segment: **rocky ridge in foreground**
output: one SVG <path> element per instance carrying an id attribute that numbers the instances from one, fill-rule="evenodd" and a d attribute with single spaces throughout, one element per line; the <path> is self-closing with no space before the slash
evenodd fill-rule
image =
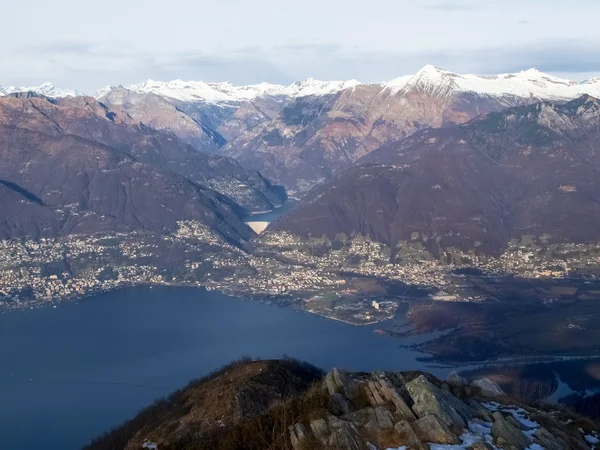
<path id="1" fill-rule="evenodd" d="M 444 382 L 424 372 L 402 372 L 350 373 L 335 369 L 326 375 L 313 366 L 293 360 L 273 361 L 253 361 L 247 360 L 230 365 L 145 410 L 132 420 L 95 441 L 87 449 L 257 449 L 306 450 L 310 449 L 395 450 L 459 450 L 513 449 L 526 450 L 595 449 L 599 442 L 600 425 L 555 406 L 543 405 L 532 407 L 507 396 L 495 383 L 488 379 L 477 380 L 470 384 L 454 372 Z"/>

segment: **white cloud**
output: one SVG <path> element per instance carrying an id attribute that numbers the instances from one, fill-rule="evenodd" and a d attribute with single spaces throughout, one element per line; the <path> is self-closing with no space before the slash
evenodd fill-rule
<path id="1" fill-rule="evenodd" d="M 107 84 L 126 84 L 150 78 L 163 79 L 178 78 L 232 81 L 238 83 L 251 83 L 264 80 L 284 83 L 310 76 L 333 79 L 356 78 L 365 81 L 381 81 L 412 72 L 427 63 L 462 72 L 491 73 L 518 70 L 535 66 L 541 70 L 565 73 L 600 72 L 596 42 L 600 42 L 600 28 L 596 27 L 595 18 L 600 16 L 600 2 L 584 0 L 422 0 L 372 0 L 366 4 L 361 0 L 305 0 L 301 2 L 265 0 L 243 1 L 171 0 L 167 2 L 156 0 L 105 0 L 100 9 L 80 0 L 12 2 L 4 8 L 3 16 L 24 18 L 5 21 L 0 29 L 0 60 L 6 61 L 0 73 L 0 84 L 27 84 L 51 81 L 58 85 L 90 91 Z"/>

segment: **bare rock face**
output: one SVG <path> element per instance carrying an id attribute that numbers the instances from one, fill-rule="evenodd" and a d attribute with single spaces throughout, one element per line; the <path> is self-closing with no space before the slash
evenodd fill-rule
<path id="1" fill-rule="evenodd" d="M 535 431 L 534 436 L 535 438 L 540 444 L 543 447 L 547 450 L 561 450 L 565 448 L 566 444 L 553 435 L 547 430 L 542 427 Z"/>
<path id="2" fill-rule="evenodd" d="M 289 427 L 290 439 L 292 446 L 295 450 L 300 450 L 307 437 L 307 431 L 305 425 L 298 423 Z"/>
<path id="3" fill-rule="evenodd" d="M 492 430 L 492 434 L 496 441 L 497 445 L 505 449 L 509 449 L 524 450 L 528 448 L 530 444 L 529 440 L 522 431 L 504 419 L 495 420 Z"/>
<path id="4" fill-rule="evenodd" d="M 375 380 L 366 381 L 366 391 L 372 404 L 382 406 L 391 403 L 395 406 L 397 415 L 407 420 L 413 420 L 415 417 L 413 412 L 407 403 L 405 399 L 398 389 L 385 374 L 378 374 Z"/>
<path id="5" fill-rule="evenodd" d="M 356 389 L 356 383 L 348 377 L 346 373 L 336 368 L 334 368 L 326 377 L 324 382 L 330 395 L 334 395 L 336 393 L 343 393 L 346 397 L 351 398 L 353 397 Z"/>
<path id="6" fill-rule="evenodd" d="M 354 423 L 359 425 L 360 427 L 372 429 L 393 429 L 396 422 L 396 420 L 391 412 L 385 408 L 380 406 L 373 408 L 365 408 L 352 413 L 349 415 L 349 419 Z"/>
<path id="7" fill-rule="evenodd" d="M 318 440 L 324 444 L 328 443 L 328 437 L 330 432 L 328 424 L 325 419 L 317 419 L 310 422 L 310 428 L 313 434 Z"/>
<path id="8" fill-rule="evenodd" d="M 446 426 L 462 429 L 466 428 L 468 420 L 473 417 L 474 412 L 471 408 L 448 392 L 437 387 L 428 381 L 423 375 L 406 384 L 406 388 L 414 402 L 413 409 L 417 416 L 421 418 L 430 415 L 436 415 Z"/>
<path id="9" fill-rule="evenodd" d="M 195 114 L 183 111 L 179 102 L 161 96 L 153 93 L 138 93 L 122 87 L 116 87 L 102 95 L 99 100 L 113 109 L 126 111 L 133 119 L 155 129 L 171 132 L 187 143 L 202 151 L 215 152 L 227 142 L 213 127 L 200 110 Z"/>
<path id="10" fill-rule="evenodd" d="M 329 448 L 336 448 L 352 450 L 360 450 L 364 449 L 365 444 L 359 436 L 355 425 L 351 422 L 344 420 L 342 420 L 334 416 L 329 416 L 329 426 L 331 433 L 328 442 Z"/>
<path id="11" fill-rule="evenodd" d="M 450 428 L 435 415 L 427 415 L 415 421 L 413 425 L 416 434 L 422 442 L 453 445 L 460 444 L 461 442 L 457 435 L 450 430 Z"/>
<path id="12" fill-rule="evenodd" d="M 409 449 L 418 450 L 426 450 L 426 446 L 421 441 L 413 429 L 410 423 L 405 421 L 401 421 L 396 424 L 395 429 L 399 436 L 400 441 Z"/>

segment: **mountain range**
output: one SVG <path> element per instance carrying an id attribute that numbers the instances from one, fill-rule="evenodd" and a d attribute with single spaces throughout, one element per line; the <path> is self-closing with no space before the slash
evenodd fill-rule
<path id="1" fill-rule="evenodd" d="M 28 237 L 53 237 L 64 234 L 137 229 L 158 232 L 174 230 L 179 220 L 197 220 L 212 227 L 233 242 L 247 240 L 252 234 L 241 218 L 249 212 L 269 210 L 283 203 L 286 192 L 273 186 L 257 172 L 247 171 L 234 161 L 224 156 L 206 154 L 180 141 L 175 135 L 153 129 L 135 120 L 124 111 L 114 111 L 91 97 L 68 97 L 51 99 L 31 93 L 10 95 L 0 98 L 0 183 L 2 187 L 0 233 L 3 238 Z"/>
<path id="2" fill-rule="evenodd" d="M 549 234 L 559 240 L 590 241 L 595 235 L 582 219 L 597 216 L 595 192 L 596 96 L 600 96 L 600 78 L 578 83 L 531 70 L 493 76 L 461 75 L 427 65 L 417 73 L 380 84 L 362 84 L 355 80 L 326 82 L 310 79 L 287 86 L 264 83 L 250 86 L 235 86 L 229 83 L 184 82 L 180 80 L 103 88 L 93 97 L 78 96 L 72 91 L 55 90 L 49 83 L 33 89 L 11 88 L 0 90 L 0 125 L 37 133 L 45 139 L 76 137 L 105 147 L 146 167 L 178 177 L 223 197 L 234 212 L 236 230 L 244 213 L 273 209 L 285 200 L 284 186 L 291 195 L 307 198 L 298 209 L 272 227 L 305 237 L 360 232 L 393 246 L 419 232 L 433 251 L 453 247 L 499 254 L 509 239 L 528 234 Z M 37 197 L 46 206 L 45 187 L 32 185 L 18 176 L 5 179 Z M 580 217 L 577 227 L 569 217 Z"/>
<path id="3" fill-rule="evenodd" d="M 275 183 L 282 184 L 294 195 L 300 197 L 315 184 L 322 183 L 380 146 L 393 142 L 423 128 L 461 124 L 479 115 L 513 106 L 544 100 L 570 100 L 585 93 L 600 97 L 600 83 L 597 78 L 580 83 L 551 76 L 532 69 L 513 74 L 491 76 L 461 75 L 426 65 L 415 75 L 403 76 L 389 82 L 377 84 L 362 84 L 354 80 L 343 82 L 326 82 L 310 79 L 287 86 L 265 84 L 237 87 L 227 83 L 207 83 L 175 81 L 163 83 L 151 81 L 137 85 L 102 89 L 96 97 L 111 106 L 122 108 L 139 120 L 157 128 L 169 130 L 186 142 L 206 151 L 217 151 L 236 159 L 246 167 L 257 170 Z"/>
<path id="4" fill-rule="evenodd" d="M 357 81 L 321 81 L 309 79 L 286 86 L 266 83 L 246 86 L 236 86 L 229 83 L 186 82 L 181 80 L 161 82 L 151 80 L 130 86 L 105 87 L 93 97 L 112 108 L 122 109 L 134 119 L 153 128 L 171 132 L 184 142 L 202 151 L 222 153 L 241 162 L 244 167 L 257 170 L 275 183 L 284 185 L 292 195 L 300 197 L 315 185 L 324 182 L 380 146 L 393 142 L 423 128 L 462 124 L 479 115 L 509 107 L 545 100 L 566 101 L 584 94 L 600 97 L 600 77 L 580 83 L 556 77 L 531 69 L 515 73 L 490 76 L 462 75 L 427 65 L 414 75 L 403 76 L 388 82 L 376 84 L 364 84 Z M 30 90 L 52 97 L 75 95 L 74 91 L 55 90 L 49 83 Z M 28 88 L 0 89 L 0 93 L 9 93 Z"/>
<path id="5" fill-rule="evenodd" d="M 596 225 L 600 218 L 600 103 L 596 98 L 586 95 L 566 103 L 549 101 L 513 107 L 478 117 L 460 126 L 421 130 L 406 138 L 385 145 L 365 156 L 352 167 L 321 186 L 317 186 L 297 208 L 273 224 L 270 232 L 285 231 L 305 238 L 326 236 L 333 239 L 340 234 L 351 235 L 361 233 L 394 249 L 401 242 L 419 241 L 433 254 L 439 254 L 452 247 L 465 252 L 474 251 L 499 256 L 511 240 L 529 236 L 543 237 L 548 242 L 596 243 L 598 239 Z"/>

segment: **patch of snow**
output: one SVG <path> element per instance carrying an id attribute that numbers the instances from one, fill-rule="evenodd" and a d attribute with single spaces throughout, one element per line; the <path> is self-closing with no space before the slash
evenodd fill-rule
<path id="1" fill-rule="evenodd" d="M 598 437 L 590 435 L 585 435 L 585 441 L 592 445 L 596 445 L 600 443 L 600 439 Z"/>
<path id="2" fill-rule="evenodd" d="M 210 83 L 212 82 L 174 80 L 165 82 L 149 80 L 140 84 L 132 85 L 126 88 L 139 93 L 152 93 L 181 101 L 214 103 L 215 104 L 233 104 L 245 101 L 253 100 L 261 96 L 266 96 L 288 98 L 295 98 L 313 95 L 322 95 L 331 94 L 360 85 L 357 80 L 337 81 L 321 81 L 309 78 L 303 81 L 299 81 L 288 86 L 266 83 L 243 86 L 234 85 L 228 82 Z M 102 89 L 95 94 L 96 99 L 108 94 L 112 88 L 108 87 Z"/>
<path id="3" fill-rule="evenodd" d="M 515 409 L 508 408 L 504 408 L 500 411 L 511 414 L 515 420 L 516 420 L 526 427 L 530 429 L 534 429 L 539 428 L 540 425 L 536 422 L 531 420 L 526 416 L 527 412 L 521 408 Z"/>
<path id="4" fill-rule="evenodd" d="M 20 93 L 31 92 L 48 97 L 53 98 L 74 97 L 82 94 L 77 91 L 68 89 L 58 89 L 51 83 L 47 82 L 37 86 L 28 87 L 22 86 L 9 86 L 4 88 L 0 86 L 0 96 L 4 96 L 16 93 Z"/>
<path id="5" fill-rule="evenodd" d="M 550 100 L 571 99 L 576 98 L 584 94 L 588 94 L 596 97 L 600 96 L 600 77 L 593 78 L 582 83 L 560 78 L 541 72 L 536 69 L 530 69 L 518 72 L 487 76 L 468 74 L 463 75 L 437 68 L 431 65 L 426 65 L 416 74 L 412 76 L 404 76 L 391 81 L 384 85 L 392 94 L 413 89 L 417 89 L 442 97 L 450 95 L 455 92 L 469 92 L 481 95 L 494 96 L 512 96 L 526 98 L 531 97 Z"/>
<path id="6" fill-rule="evenodd" d="M 474 432 L 472 433 L 487 434 L 491 434 L 491 430 L 493 426 L 494 425 L 490 422 L 485 422 L 485 425 L 478 423 L 469 422 L 468 427 L 469 431 Z"/>
<path id="7" fill-rule="evenodd" d="M 158 445 L 149 441 L 145 441 L 142 446 L 143 449 L 152 450 L 158 450 Z"/>

